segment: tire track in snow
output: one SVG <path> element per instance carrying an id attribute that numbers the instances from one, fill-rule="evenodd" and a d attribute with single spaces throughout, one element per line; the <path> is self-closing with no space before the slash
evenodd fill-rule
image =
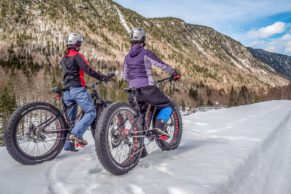
<path id="1" fill-rule="evenodd" d="M 255 147 L 252 153 L 251 152 L 246 161 L 240 166 L 236 170 L 228 182 L 215 189 L 212 193 L 219 194 L 245 194 L 247 188 L 249 194 L 255 194 L 262 193 L 267 194 L 284 193 L 277 190 L 275 193 L 265 189 L 265 188 L 269 189 L 270 187 L 266 184 L 272 184 L 278 177 L 278 176 L 274 178 L 272 173 L 276 172 L 274 165 L 280 166 L 283 160 L 284 161 L 291 164 L 291 156 L 289 153 L 289 158 L 285 158 L 282 152 L 281 147 L 285 148 L 284 154 L 285 153 L 291 150 L 291 143 L 289 143 L 291 138 L 291 133 L 287 126 L 291 126 L 290 120 L 291 118 L 291 112 L 289 112 L 272 132 L 268 136 L 262 143 Z M 285 168 L 280 170 L 283 172 L 291 168 Z M 280 108 L 278 107 L 274 108 L 273 110 Z M 291 167 L 290 165 L 284 165 L 288 167 Z M 263 115 L 258 116 L 262 117 Z M 284 145 L 288 145 L 287 147 Z M 269 111 L 265 112 L 268 113 Z"/>
<path id="2" fill-rule="evenodd" d="M 63 184 L 58 180 L 57 175 L 58 168 L 61 163 L 63 163 L 63 160 L 65 159 L 63 159 L 58 161 L 46 170 L 46 175 L 48 182 L 48 190 L 53 194 L 59 194 L 57 193 L 64 194 L 68 194 L 68 192 L 65 188 Z"/>
<path id="3" fill-rule="evenodd" d="M 90 146 L 85 148 L 77 153 L 62 153 L 59 158 L 56 158 L 57 161 L 52 161 L 55 163 L 46 171 L 46 175 L 48 182 L 48 189 L 51 193 L 56 194 L 60 194 L 83 193 L 89 193 L 98 187 L 98 183 L 97 185 L 96 182 L 90 181 L 90 176 L 96 176 L 94 175 L 102 170 L 100 165 L 89 170 L 87 163 L 93 164 L 89 161 L 98 160 L 94 150 L 94 146 Z M 87 177 L 86 182 L 84 179 L 78 180 L 79 176 L 83 177 Z M 98 161 L 95 162 L 98 164 Z M 86 176 L 83 175 L 86 174 Z"/>

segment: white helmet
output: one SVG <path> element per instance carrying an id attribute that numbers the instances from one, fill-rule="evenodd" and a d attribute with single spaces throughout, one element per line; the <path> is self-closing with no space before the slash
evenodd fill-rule
<path id="1" fill-rule="evenodd" d="M 133 28 L 130 34 L 130 41 L 133 42 L 145 42 L 146 40 L 146 35 L 145 31 L 141 28 Z"/>
<path id="2" fill-rule="evenodd" d="M 72 47 L 81 46 L 81 45 L 84 40 L 82 36 L 83 35 L 81 35 L 77 33 L 69 33 L 67 36 L 66 43 L 67 47 Z"/>

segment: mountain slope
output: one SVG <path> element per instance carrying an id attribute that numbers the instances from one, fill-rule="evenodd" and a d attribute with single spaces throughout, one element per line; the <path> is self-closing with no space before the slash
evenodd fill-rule
<path id="1" fill-rule="evenodd" d="M 2 0 L 0 4 L 0 52 L 0 75 L 4 75 L 0 78 L 11 84 L 15 89 L 17 96 L 26 95 L 26 99 L 38 98 L 47 96 L 46 90 L 53 84 L 61 82 L 60 72 L 57 67 L 64 48 L 64 39 L 67 32 L 76 31 L 85 36 L 86 42 L 82 51 L 95 68 L 105 72 L 110 71 L 117 71 L 121 75 L 123 59 L 130 46 L 128 40 L 128 30 L 135 26 L 144 27 L 148 33 L 148 48 L 154 51 L 163 59 L 174 67 L 180 70 L 183 76 L 183 81 L 166 88 L 167 92 L 180 102 L 185 101 L 188 106 L 216 102 L 224 104 L 228 103 L 228 96 L 232 88 L 238 91 L 243 87 L 247 87 L 249 92 L 264 93 L 271 87 L 287 85 L 288 81 L 278 75 L 267 65 L 255 59 L 245 47 L 238 42 L 208 27 L 188 24 L 177 18 L 145 18 L 135 12 L 124 8 L 110 0 L 74 0 L 70 1 L 62 0 L 39 1 Z M 120 88 L 124 87 L 124 83 L 115 83 L 110 87 Z M 125 98 L 124 94 L 116 96 L 113 92 L 113 100 Z M 14 74 L 13 80 L 10 75 Z M 24 72 L 24 76 L 19 72 Z M 23 83 L 20 88 L 19 83 Z M 200 98 L 203 102 L 198 102 Z"/>
<path id="2" fill-rule="evenodd" d="M 267 64 L 279 73 L 288 77 L 288 79 L 291 79 L 291 58 L 290 56 L 274 53 L 269 52 L 261 49 L 257 49 L 249 48 L 247 49 L 252 53 L 253 57 L 254 57 L 266 64 Z"/>

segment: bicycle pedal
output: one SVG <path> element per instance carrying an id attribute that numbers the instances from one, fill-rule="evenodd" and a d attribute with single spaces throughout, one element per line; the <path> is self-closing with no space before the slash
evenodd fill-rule
<path id="1" fill-rule="evenodd" d="M 82 148 L 86 146 L 84 145 L 79 143 L 75 143 L 75 147 L 78 148 Z"/>
<path id="2" fill-rule="evenodd" d="M 169 139 L 169 137 L 165 135 L 161 135 L 160 134 L 159 139 L 165 141 Z"/>
<path id="3" fill-rule="evenodd" d="M 149 141 L 153 141 L 157 138 L 154 136 L 149 136 L 148 139 Z"/>

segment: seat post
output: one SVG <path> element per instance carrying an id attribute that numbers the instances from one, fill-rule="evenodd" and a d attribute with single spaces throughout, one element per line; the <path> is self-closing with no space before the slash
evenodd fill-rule
<path id="1" fill-rule="evenodd" d="M 141 110 L 139 105 L 138 102 L 137 98 L 135 94 L 136 93 L 130 95 L 134 96 L 133 97 L 134 103 L 136 108 L 138 112 L 138 116 L 139 115 L 141 114 Z"/>

